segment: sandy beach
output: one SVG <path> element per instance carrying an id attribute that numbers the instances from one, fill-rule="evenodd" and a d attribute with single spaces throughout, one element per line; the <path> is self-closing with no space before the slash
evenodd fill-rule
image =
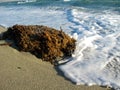
<path id="1" fill-rule="evenodd" d="M 111 90 L 109 89 L 98 86 L 90 86 L 90 87 L 82 85 L 84 86 L 82 86 L 78 85 L 78 86 L 72 83 L 68 80 L 66 79 L 61 75 L 59 70 L 55 69 L 55 67 L 49 63 L 45 62 L 41 61 L 43 60 L 38 59 L 34 56 L 29 53 L 21 52 L 20 52 L 13 48 L 8 46 L 0 46 L 0 90 Z M 0 27 L 0 32 L 7 30 L 4 27 Z"/>

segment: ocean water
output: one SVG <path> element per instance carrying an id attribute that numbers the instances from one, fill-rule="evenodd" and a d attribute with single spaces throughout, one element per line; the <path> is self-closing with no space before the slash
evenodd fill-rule
<path id="1" fill-rule="evenodd" d="M 113 88 L 116 90 L 120 90 L 120 36 L 120 0 L 19 0 L 17 1 L 0 3 L 0 25 L 7 27 L 11 26 L 15 24 L 20 24 L 31 25 L 29 24 L 45 25 L 58 29 L 62 28 L 66 33 L 77 40 L 76 45 L 76 49 L 71 58 L 58 62 L 63 64 L 59 65 L 59 69 L 64 73 L 64 76 L 77 85 L 97 85 L 108 86 Z"/>

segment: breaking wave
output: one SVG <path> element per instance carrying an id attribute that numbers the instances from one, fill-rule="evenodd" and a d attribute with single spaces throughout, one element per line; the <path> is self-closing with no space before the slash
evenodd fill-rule
<path id="1" fill-rule="evenodd" d="M 89 85 L 101 85 L 105 86 L 106 85 L 110 87 L 114 87 L 116 90 L 120 90 L 120 79 L 119 81 L 120 75 L 120 47 L 119 49 L 120 41 L 120 30 L 119 32 L 120 27 L 119 25 L 120 19 L 120 15 L 114 12 L 107 10 L 99 11 L 101 12 L 90 11 L 83 8 L 83 9 L 80 10 L 76 9 L 68 10 L 67 12 L 68 20 L 74 24 L 75 25 L 69 27 L 73 30 L 72 33 L 73 37 L 77 39 L 77 43 L 76 44 L 77 46 L 72 58 L 72 59 L 68 60 L 70 61 L 64 65 L 61 65 L 60 68 L 64 73 L 65 76 L 78 85 L 82 84 Z"/>

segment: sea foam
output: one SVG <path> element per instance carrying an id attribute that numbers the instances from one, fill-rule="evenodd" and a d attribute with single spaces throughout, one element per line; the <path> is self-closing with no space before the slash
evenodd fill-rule
<path id="1" fill-rule="evenodd" d="M 120 42 L 120 33 L 119 29 L 120 29 L 119 25 L 120 17 L 119 15 L 114 13 L 114 15 L 112 11 L 104 11 L 93 13 L 95 12 L 84 10 L 85 11 L 81 11 L 77 9 L 71 9 L 67 11 L 68 15 L 68 20 L 74 24 L 71 28 L 76 31 L 73 31 L 73 38 L 74 36 L 77 40 L 76 46 L 77 44 L 77 46 L 72 58 L 72 60 L 66 64 L 59 67 L 64 73 L 65 76 L 78 85 L 84 84 L 85 85 L 101 85 L 106 86 L 113 87 L 117 90 L 117 89 L 120 90 L 120 50 L 119 46 Z"/>

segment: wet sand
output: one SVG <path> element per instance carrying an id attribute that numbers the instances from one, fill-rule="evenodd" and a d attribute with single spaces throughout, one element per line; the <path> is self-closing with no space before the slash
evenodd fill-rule
<path id="1" fill-rule="evenodd" d="M 70 81 L 63 77 L 63 76 L 58 69 L 57 70 L 54 66 L 47 62 L 43 62 L 42 60 L 38 59 L 33 55 L 32 55 L 29 53 L 24 52 L 20 52 L 13 48 L 9 46 L 0 46 L 0 90 L 111 90 L 109 89 L 97 86 L 92 86 L 90 87 L 82 85 L 78 85 L 78 86 L 70 82 Z M 4 27 L 0 27 L 0 32 L 7 30 Z M 0 42 L 2 42 L 1 40 Z"/>

